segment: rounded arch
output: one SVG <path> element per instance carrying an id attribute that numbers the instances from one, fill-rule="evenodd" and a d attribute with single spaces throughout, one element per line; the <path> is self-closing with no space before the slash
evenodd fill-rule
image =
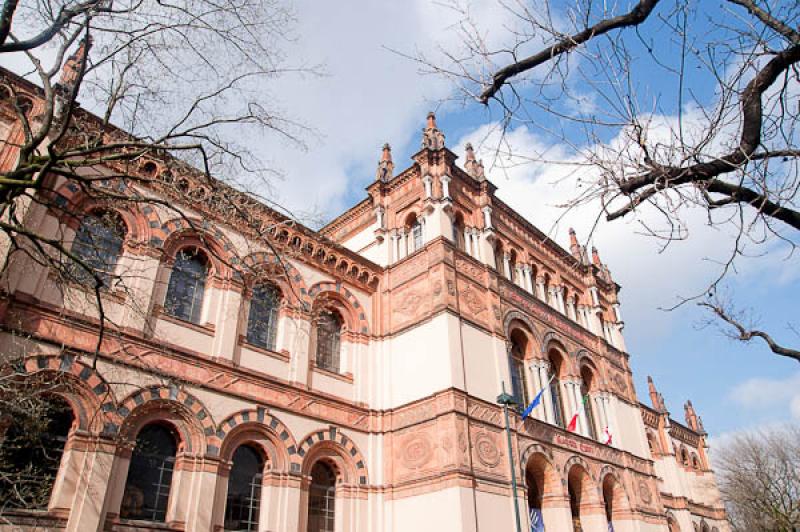
<path id="1" fill-rule="evenodd" d="M 319 460 L 323 459 L 333 464 L 337 471 L 340 481 L 349 484 L 365 486 L 369 483 L 366 463 L 362 454 L 354 442 L 336 427 L 332 426 L 326 429 L 317 430 L 309 434 L 300 441 L 297 453 L 293 458 L 292 469 L 308 476 L 314 463 Z"/>
<path id="2" fill-rule="evenodd" d="M 180 437 L 181 451 L 193 454 L 207 454 L 215 457 L 219 454 L 220 442 L 213 419 L 203 404 L 195 397 L 177 386 L 152 386 L 134 391 L 122 402 L 118 410 L 121 417 L 120 436 L 126 440 L 133 441 L 141 428 L 152 422 L 165 423 L 172 425 Z"/>
<path id="3" fill-rule="evenodd" d="M 217 438 L 221 441 L 220 450 L 220 457 L 226 460 L 231 460 L 233 454 L 238 446 L 250 442 L 257 444 L 266 455 L 274 471 L 289 472 L 291 468 L 292 457 L 297 454 L 297 443 L 288 428 L 277 418 L 271 414 L 263 407 L 239 411 L 229 416 L 219 423 Z"/>
<path id="4" fill-rule="evenodd" d="M 521 457 L 520 463 L 521 469 L 521 478 L 525 479 L 525 485 L 528 490 L 528 498 L 529 508 L 533 507 L 541 509 L 553 503 L 560 503 L 564 496 L 562 478 L 559 474 L 550 451 L 539 444 L 531 444 L 526 448 Z M 537 490 L 532 493 L 532 489 Z"/>
<path id="5" fill-rule="evenodd" d="M 512 310 L 507 312 L 503 320 L 503 328 L 506 338 L 510 338 L 510 334 L 512 329 L 515 324 L 514 322 L 518 322 L 519 326 L 522 326 L 531 337 L 532 343 L 536 344 L 540 343 L 539 340 L 538 330 L 530 319 L 524 314 L 516 310 Z"/>
<path id="6" fill-rule="evenodd" d="M 242 265 L 245 269 L 245 281 L 249 283 L 257 278 L 260 273 L 276 271 L 278 275 L 270 276 L 269 280 L 280 288 L 283 296 L 299 301 L 305 310 L 311 310 L 311 300 L 308 288 L 303 277 L 294 265 L 272 253 L 260 251 L 252 253 L 243 259 Z"/>
<path id="7" fill-rule="evenodd" d="M 57 387 L 52 391 L 66 400 L 73 409 L 78 429 L 111 436 L 118 432 L 119 424 L 116 414 L 117 409 L 112 391 L 103 377 L 94 369 L 79 361 L 75 355 L 65 353 L 60 355 L 38 356 L 25 359 L 20 368 L 21 377 L 34 378 L 38 375 L 46 375 L 51 378 L 65 377 L 64 388 Z M 53 380 L 48 384 L 52 385 Z"/>
<path id="8" fill-rule="evenodd" d="M 236 255 L 234 246 L 224 233 L 217 227 L 196 219 L 187 220 L 183 218 L 175 218 L 164 223 L 159 230 L 153 231 L 163 243 L 163 255 L 165 259 L 172 260 L 180 249 L 193 247 L 204 251 L 213 267 L 214 273 L 223 278 L 229 278 L 232 274 L 231 268 L 239 265 L 239 259 Z"/>
<path id="9" fill-rule="evenodd" d="M 359 302 L 355 295 L 340 283 L 336 283 L 323 281 L 313 285 L 309 291 L 309 295 L 312 299 L 312 310 L 317 311 L 325 307 L 330 307 L 333 303 L 333 308 L 338 311 L 343 317 L 348 330 L 363 334 L 369 334 L 369 326 L 364 309 Z"/>
<path id="10" fill-rule="evenodd" d="M 646 432 L 646 436 L 651 455 L 656 456 L 660 455 L 660 447 L 658 441 L 658 439 L 653 431 L 648 429 Z"/>
<path id="11" fill-rule="evenodd" d="M 542 349 L 543 358 L 549 361 L 556 377 L 560 379 L 572 374 L 572 367 L 564 345 L 554 333 L 548 333 L 543 340 Z"/>
<path id="12" fill-rule="evenodd" d="M 584 516 L 593 511 L 602 500 L 598 495 L 598 493 L 595 481 L 592 477 L 587 463 L 581 457 L 573 456 L 566 463 L 564 468 L 570 507 L 572 516 L 574 522 L 583 520 Z"/>
<path id="13" fill-rule="evenodd" d="M 602 496 L 606 511 L 606 517 L 612 522 L 618 519 L 622 519 L 628 516 L 631 508 L 630 504 L 630 500 L 624 485 L 621 481 L 618 474 L 612 466 L 606 465 L 601 470 L 598 478 L 601 489 Z"/>
<path id="14" fill-rule="evenodd" d="M 407 229 L 411 228 L 414 225 L 419 222 L 421 215 L 413 210 L 407 214 L 404 218 L 403 226 Z"/>
<path id="15" fill-rule="evenodd" d="M 700 459 L 696 453 L 692 451 L 691 456 L 691 464 L 692 468 L 698 471 L 702 471 L 703 467 Z"/>
<path id="16" fill-rule="evenodd" d="M 74 182 L 66 181 L 53 192 L 55 207 L 59 211 L 54 214 L 60 221 L 72 229 L 77 230 L 82 218 L 79 214 L 102 210 L 116 213 L 125 225 L 127 240 L 144 243 L 152 242 L 153 236 L 153 228 L 162 226 L 154 207 L 136 202 L 120 206 L 119 202 L 100 201 L 90 197 Z M 128 189 L 124 182 L 120 182 L 118 193 L 125 193 Z"/>

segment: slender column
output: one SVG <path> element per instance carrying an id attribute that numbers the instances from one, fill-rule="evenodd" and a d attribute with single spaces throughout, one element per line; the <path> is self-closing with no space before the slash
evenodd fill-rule
<path id="1" fill-rule="evenodd" d="M 448 175 L 441 175 L 440 179 L 442 186 L 442 199 L 450 199 L 449 183 L 451 179 Z"/>
<path id="2" fill-rule="evenodd" d="M 558 307 L 562 314 L 566 314 L 566 309 L 564 299 L 564 288 L 559 286 L 556 290 Z"/>
<path id="3" fill-rule="evenodd" d="M 575 296 L 571 295 L 567 300 L 567 316 L 574 321 L 577 321 L 575 301 Z"/>
<path id="4" fill-rule="evenodd" d="M 404 259 L 408 254 L 408 243 L 409 237 L 408 232 L 405 228 L 402 230 L 401 243 L 401 255 Z"/>
<path id="5" fill-rule="evenodd" d="M 472 256 L 472 248 L 469 228 L 465 227 L 463 232 L 464 238 L 465 250 L 468 255 Z"/>
<path id="6" fill-rule="evenodd" d="M 538 297 L 541 301 L 546 302 L 546 292 L 544 280 L 544 276 L 539 276 L 536 280 L 537 287 Z"/>
<path id="7" fill-rule="evenodd" d="M 523 288 L 525 288 L 525 283 L 523 275 L 523 269 L 521 265 L 516 265 L 515 270 L 516 268 L 515 284 Z"/>
<path id="8" fill-rule="evenodd" d="M 390 232 L 389 239 L 389 263 L 394 263 L 397 259 L 397 245 L 396 240 L 397 236 L 395 228 Z"/>
<path id="9" fill-rule="evenodd" d="M 531 275 L 531 269 L 530 265 L 525 264 L 523 268 L 524 278 L 524 288 L 529 292 L 533 293 L 533 285 Z"/>
<path id="10" fill-rule="evenodd" d="M 597 287 L 590 287 L 590 293 L 592 301 L 592 305 L 596 307 L 597 306 L 599 306 L 599 298 L 598 291 Z"/>
<path id="11" fill-rule="evenodd" d="M 473 249 L 474 253 L 473 256 L 479 260 L 483 262 L 481 251 L 479 230 L 475 227 L 476 228 L 472 228 L 472 235 Z"/>
<path id="12" fill-rule="evenodd" d="M 484 229 L 493 229 L 492 220 L 491 216 L 492 210 L 490 206 L 486 206 L 482 208 L 484 220 Z"/>
<path id="13" fill-rule="evenodd" d="M 603 441 L 603 435 L 602 435 L 604 428 L 608 426 L 608 420 L 606 412 L 604 407 L 602 395 L 598 393 L 596 393 L 592 396 L 592 400 L 595 406 L 595 412 L 597 416 L 597 421 L 600 426 L 596 427 L 598 434 L 599 439 Z"/>
<path id="14" fill-rule="evenodd" d="M 573 385 L 577 405 L 579 405 L 579 416 L 581 428 L 581 434 L 587 437 L 590 437 L 589 423 L 588 422 L 589 418 L 586 412 L 587 409 L 591 408 L 591 400 L 587 401 L 587 404 L 583 405 L 583 398 L 581 388 L 581 380 Z"/>
<path id="15" fill-rule="evenodd" d="M 547 389 L 543 395 L 544 411 L 545 421 L 551 424 L 555 424 L 554 407 L 551 394 Z M 539 368 L 541 381 L 543 386 L 548 386 L 549 372 L 550 365 L 548 361 L 540 361 Z"/>
<path id="16" fill-rule="evenodd" d="M 432 177 L 428 174 L 422 179 L 424 186 L 426 199 L 428 199 L 432 198 Z"/>
<path id="17" fill-rule="evenodd" d="M 510 258 L 509 254 L 505 253 L 504 252 L 503 259 L 504 272 L 507 279 L 511 279 Z"/>

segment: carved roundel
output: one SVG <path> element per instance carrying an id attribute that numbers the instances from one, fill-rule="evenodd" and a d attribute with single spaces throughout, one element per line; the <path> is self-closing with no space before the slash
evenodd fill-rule
<path id="1" fill-rule="evenodd" d="M 423 435 L 415 435 L 407 440 L 401 454 L 401 458 L 403 463 L 406 467 L 415 469 L 423 467 L 430 459 L 432 455 L 432 445 L 429 439 Z"/>
<path id="2" fill-rule="evenodd" d="M 489 435 L 485 433 L 479 433 L 475 439 L 475 446 L 478 459 L 485 465 L 489 467 L 493 467 L 497 466 L 501 458 L 501 454 L 493 438 Z"/>
<path id="3" fill-rule="evenodd" d="M 643 503 L 648 504 L 652 503 L 652 496 L 649 487 L 645 481 L 639 481 L 639 491 L 640 497 Z"/>

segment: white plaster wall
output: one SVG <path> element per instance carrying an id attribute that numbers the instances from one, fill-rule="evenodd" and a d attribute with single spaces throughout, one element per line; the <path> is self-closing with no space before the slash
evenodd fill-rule
<path id="1" fill-rule="evenodd" d="M 477 506 L 477 532 L 489 532 L 505 530 L 511 531 L 515 530 L 515 517 L 513 503 L 513 499 L 509 496 L 494 494 L 476 490 L 475 493 L 475 498 Z M 520 523 L 524 530 L 527 523 L 526 508 L 520 501 Z"/>
<path id="2" fill-rule="evenodd" d="M 289 379 L 289 362 L 280 359 L 249 348 L 245 346 L 241 346 L 239 356 L 239 362 L 242 367 L 251 369 L 287 380 Z"/>
<path id="3" fill-rule="evenodd" d="M 466 381 L 465 385 L 467 392 L 471 395 L 487 401 L 494 402 L 501 391 L 501 381 L 505 381 L 506 390 L 510 391 L 511 387 L 504 342 L 463 321 L 461 328 L 461 342 L 464 355 L 465 377 Z"/>
<path id="4" fill-rule="evenodd" d="M 472 490 L 459 487 L 455 487 L 412 497 L 405 497 L 393 501 L 393 521 L 391 531 L 396 532 L 477 532 Z M 487 532 L 502 529 L 498 527 L 485 529 Z"/>

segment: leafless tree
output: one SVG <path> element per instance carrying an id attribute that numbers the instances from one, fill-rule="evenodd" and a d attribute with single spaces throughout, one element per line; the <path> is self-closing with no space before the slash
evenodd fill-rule
<path id="1" fill-rule="evenodd" d="M 502 140 L 492 147 L 498 155 L 518 161 L 556 163 L 574 167 L 566 178 L 575 181 L 574 196 L 562 206 L 566 209 L 591 208 L 608 221 L 634 216 L 644 232 L 667 243 L 688 237 L 693 223 L 706 223 L 733 237 L 732 250 L 708 290 L 683 300 L 705 302 L 743 255 L 779 247 L 792 255 L 800 237 L 798 117 L 798 95 L 800 91 L 800 6 L 794 1 L 730 0 L 720 3 L 693 0 L 608 2 L 594 1 L 498 0 L 495 13 L 503 13 L 502 27 L 485 27 L 468 2 L 454 0 L 444 3 L 461 15 L 459 46 L 413 57 L 428 71 L 453 81 L 459 101 L 486 106 L 496 117 Z M 525 125 L 568 154 L 554 162 L 545 153 L 521 153 L 503 139 L 508 129 Z M 775 340 L 766 343 L 775 353 L 796 358 L 796 352 Z M 731 316 L 737 313 L 732 303 L 722 316 L 721 307 L 708 307 L 737 330 Z M 735 335 L 744 341 L 767 336 L 748 332 Z M 705 213 L 701 222 L 691 222 L 697 212 Z"/>
<path id="2" fill-rule="evenodd" d="M 305 127 L 285 117 L 268 92 L 271 84 L 286 74 L 313 70 L 288 66 L 281 50 L 291 35 L 293 13 L 280 0 L 237 0 L 218 2 L 207 0 L 7 0 L 0 11 L 0 56 L 30 66 L 26 72 L 0 71 L 0 120 L 3 140 L 0 151 L 0 297 L 7 300 L 14 269 L 32 263 L 48 270 L 45 282 L 76 306 L 99 328 L 94 355 L 99 354 L 109 334 L 123 339 L 122 326 L 105 313 L 108 299 L 122 299 L 133 311 L 147 317 L 153 308 L 140 308 L 135 282 L 143 273 L 135 264 L 115 269 L 108 262 L 111 247 L 120 245 L 118 210 L 164 211 L 204 239 L 206 223 L 225 223 L 256 243 L 217 256 L 240 275 L 255 278 L 284 277 L 291 286 L 284 260 L 296 250 L 278 238 L 280 226 L 295 223 L 292 216 L 269 199 L 274 171 L 252 140 L 274 133 L 301 148 Z M 53 419 L 53 397 L 65 383 L 51 377 L 31 380 L 31 376 L 17 370 L 18 357 L 38 354 L 22 337 L 20 352 L 0 354 L 0 509 L 37 506 L 53 484 L 41 470 L 21 471 L 14 466 L 20 452 L 38 452 L 44 466 L 47 461 L 47 444 L 55 430 L 43 420 Z M 273 253 L 276 267 L 249 272 L 241 259 L 256 248 Z M 31 224 L 32 213 L 45 211 L 57 217 L 63 226 L 55 231 Z M 65 238 L 67 226 L 82 228 L 72 240 Z M 3 333 L 18 334 L 13 323 L 4 323 Z M 163 242 L 144 242 L 157 254 Z"/>
<path id="3" fill-rule="evenodd" d="M 788 426 L 782 428 L 735 435 L 721 447 L 715 460 L 721 490 L 734 530 L 752 532 L 792 532 L 800 528 L 800 427 Z"/>

